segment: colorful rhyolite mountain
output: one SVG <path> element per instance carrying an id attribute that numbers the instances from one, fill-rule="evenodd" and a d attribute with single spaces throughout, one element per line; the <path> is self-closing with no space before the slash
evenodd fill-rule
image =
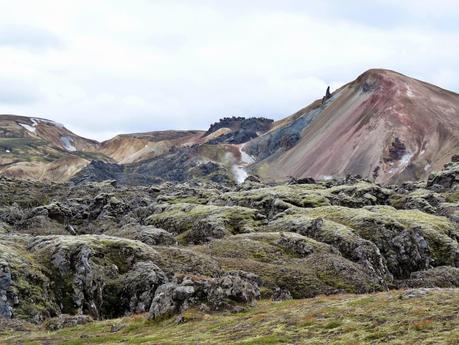
<path id="1" fill-rule="evenodd" d="M 459 95 L 388 70 L 369 70 L 350 83 L 335 91 L 329 99 L 324 101 L 319 100 L 289 117 L 274 124 L 271 131 L 251 141 L 247 146 L 248 152 L 256 157 L 255 169 L 266 177 L 279 178 L 287 176 L 302 177 L 311 176 L 317 178 L 329 176 L 342 176 L 348 174 L 357 174 L 383 183 L 424 178 L 433 169 L 438 169 L 448 162 L 451 156 L 459 151 Z"/>
<path id="2" fill-rule="evenodd" d="M 72 179 L 76 183 L 109 179 L 114 179 L 125 184 L 150 184 L 166 180 L 179 182 L 192 179 L 210 179 L 217 182 L 240 182 L 252 172 L 267 180 L 284 180 L 290 177 L 326 178 L 350 175 L 360 175 L 380 183 L 391 183 L 426 178 L 430 171 L 440 169 L 455 154 L 459 152 L 459 94 L 386 70 L 374 69 L 364 73 L 352 82 L 284 119 L 276 122 L 263 118 L 225 118 L 211 125 L 208 131 L 167 131 L 120 135 L 103 143 L 81 138 L 55 122 L 38 118 L 4 115 L 0 116 L 0 173 L 20 178 L 62 182 Z"/>

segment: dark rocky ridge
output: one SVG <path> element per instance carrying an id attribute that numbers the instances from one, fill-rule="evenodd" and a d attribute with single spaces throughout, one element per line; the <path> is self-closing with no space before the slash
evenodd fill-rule
<path id="1" fill-rule="evenodd" d="M 100 182 L 109 179 L 114 179 L 119 183 L 125 185 L 145 185 L 158 184 L 165 181 L 178 182 L 183 182 L 195 179 L 206 179 L 224 184 L 233 184 L 233 177 L 230 171 L 223 164 L 211 161 L 201 163 L 199 154 L 200 148 L 197 144 L 191 147 L 173 148 L 168 152 L 151 159 L 141 161 L 141 162 L 123 165 L 114 163 L 107 163 L 100 161 L 93 161 L 85 168 L 72 177 L 71 182 L 77 184 L 83 184 L 89 182 Z"/>
<path id="2" fill-rule="evenodd" d="M 266 132 L 272 127 L 273 120 L 262 117 L 253 117 L 249 118 L 239 117 L 226 117 L 211 125 L 209 129 L 204 135 L 208 135 L 213 133 L 220 129 L 225 128 L 230 129 L 230 132 L 209 141 L 210 144 L 219 144 L 223 143 L 232 144 L 241 144 L 253 139 Z"/>
<path id="3" fill-rule="evenodd" d="M 252 117 L 248 118 L 242 117 L 236 117 L 225 117 L 221 119 L 217 122 L 211 124 L 208 130 L 205 134 L 206 136 L 222 128 L 228 128 L 234 131 L 241 129 L 247 130 L 264 132 L 270 129 L 270 127 L 273 122 L 273 120 L 262 117 Z"/>
<path id="4" fill-rule="evenodd" d="M 321 114 L 322 108 L 318 108 L 308 113 L 302 113 L 303 116 L 299 117 L 287 125 L 274 130 L 249 142 L 246 148 L 248 153 L 260 160 L 266 159 L 266 158 L 286 151 L 295 146 L 300 139 L 302 131 Z"/>

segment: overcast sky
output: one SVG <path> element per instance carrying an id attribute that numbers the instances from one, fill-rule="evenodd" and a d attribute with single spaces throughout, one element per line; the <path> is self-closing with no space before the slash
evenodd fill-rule
<path id="1" fill-rule="evenodd" d="M 208 125 L 223 116 L 264 116 L 278 119 L 288 115 L 323 95 L 328 84 L 332 89 L 352 80 L 369 68 L 388 68 L 457 92 L 459 87 L 459 1 L 455 0 L 379 0 L 365 1 L 225 0 L 118 0 L 39 0 L 0 0 L 0 112 L 45 117 L 62 123 L 78 134 L 101 140 L 119 133 L 169 129 L 207 129 Z"/>

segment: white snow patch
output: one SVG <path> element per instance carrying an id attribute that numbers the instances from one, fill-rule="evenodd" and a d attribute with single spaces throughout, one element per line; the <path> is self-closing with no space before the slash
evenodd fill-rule
<path id="1" fill-rule="evenodd" d="M 403 170 L 408 166 L 414 154 L 408 152 L 404 154 L 399 161 L 398 166 L 399 167 L 394 167 L 392 162 L 388 163 L 391 167 L 388 171 L 389 174 L 395 174 L 402 171 Z"/>
<path id="2" fill-rule="evenodd" d="M 431 168 L 431 164 L 426 164 L 425 168 L 424 166 L 424 171 L 426 171 L 426 172 L 430 170 Z"/>
<path id="3" fill-rule="evenodd" d="M 233 165 L 232 170 L 233 173 L 236 180 L 238 184 L 242 184 L 248 176 L 248 174 L 246 170 L 242 167 L 237 165 Z"/>
<path id="4" fill-rule="evenodd" d="M 420 155 L 423 155 L 425 152 L 425 150 L 421 150 Z"/>
<path id="5" fill-rule="evenodd" d="M 320 178 L 323 180 L 332 180 L 333 178 L 333 176 L 328 175 L 324 175 Z"/>
<path id="6" fill-rule="evenodd" d="M 64 125 L 60 123 L 50 120 L 38 118 L 32 118 L 31 120 L 36 124 L 40 123 L 40 122 L 45 124 L 54 126 L 60 128 L 64 128 Z"/>
<path id="7" fill-rule="evenodd" d="M 413 154 L 408 152 L 409 153 L 404 154 L 400 160 L 400 169 L 404 168 L 408 165 L 410 161 L 413 156 Z"/>
<path id="8" fill-rule="evenodd" d="M 401 158 L 399 162 L 398 167 L 393 167 L 387 172 L 390 174 L 394 174 L 400 172 L 406 168 L 409 164 L 414 154 L 407 152 Z"/>
<path id="9" fill-rule="evenodd" d="M 241 161 L 242 163 L 251 164 L 255 162 L 255 159 L 244 151 L 240 150 L 241 154 Z"/>
<path id="10" fill-rule="evenodd" d="M 414 98 L 415 96 L 415 95 L 409 85 L 406 85 L 406 95 L 411 98 Z"/>
<path id="11" fill-rule="evenodd" d="M 61 136 L 61 141 L 64 147 L 67 151 L 76 151 L 76 147 L 73 144 L 73 139 L 69 137 L 65 136 L 63 136 L 62 138 Z"/>
<path id="12" fill-rule="evenodd" d="M 239 184 L 243 183 L 248 176 L 248 174 L 245 168 L 247 166 L 255 162 L 255 159 L 243 150 L 244 144 L 238 146 L 239 151 L 241 156 L 240 162 L 238 164 L 234 164 L 232 167 L 232 171 L 235 178 L 238 184 Z"/>
<path id="13" fill-rule="evenodd" d="M 36 128 L 33 126 L 31 126 L 27 124 L 19 123 L 20 126 L 24 128 L 28 131 L 32 133 L 36 133 Z"/>
<path id="14" fill-rule="evenodd" d="M 7 149 L 6 148 L 5 152 L 10 153 L 11 151 Z"/>

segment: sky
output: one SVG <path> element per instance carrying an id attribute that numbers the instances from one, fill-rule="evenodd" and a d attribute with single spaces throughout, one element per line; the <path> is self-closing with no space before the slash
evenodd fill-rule
<path id="1" fill-rule="evenodd" d="M 293 0 L 88 0 L 0 0 L 0 113 L 42 117 L 57 121 L 78 134 L 100 140 L 108 139 L 116 134 L 171 129 L 207 129 L 210 124 L 225 116 L 263 116 L 279 120 L 323 96 L 328 85 L 334 89 L 354 79 L 369 68 L 387 68 L 459 93 L 459 1 L 455 0 L 364 0 L 297 1 Z"/>

